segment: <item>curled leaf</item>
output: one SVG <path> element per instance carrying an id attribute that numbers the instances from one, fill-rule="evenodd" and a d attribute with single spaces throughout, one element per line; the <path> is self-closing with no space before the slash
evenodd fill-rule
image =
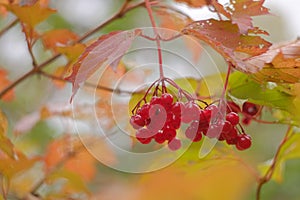
<path id="1" fill-rule="evenodd" d="M 120 31 L 112 32 L 108 34 L 101 36 L 98 40 L 87 47 L 85 51 L 78 60 L 73 66 L 71 75 L 66 78 L 66 80 L 71 81 L 73 85 L 73 97 L 76 93 L 79 88 L 79 85 L 89 78 L 89 77 L 101 67 L 108 66 L 112 67 L 112 69 L 116 69 L 122 57 L 130 47 L 132 43 L 136 36 L 140 34 L 140 30 L 138 29 L 131 31 Z"/>

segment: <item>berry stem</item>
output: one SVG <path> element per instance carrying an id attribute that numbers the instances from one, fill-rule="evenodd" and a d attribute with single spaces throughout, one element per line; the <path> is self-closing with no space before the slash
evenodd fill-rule
<path id="1" fill-rule="evenodd" d="M 157 29 L 157 28 L 153 15 L 151 7 L 151 4 L 149 0 L 145 0 L 145 3 L 148 14 L 153 28 L 154 34 L 155 32 L 155 38 L 157 47 L 158 57 L 159 65 L 160 79 L 162 80 L 162 84 L 163 92 L 165 87 L 163 79 L 164 79 L 164 75 L 162 61 L 162 55 L 160 39 Z"/>
<path id="2" fill-rule="evenodd" d="M 223 90 L 221 96 L 221 100 L 222 102 L 225 98 L 226 91 L 228 86 L 229 80 L 229 78 L 231 71 L 232 64 L 230 63 L 228 63 L 228 67 L 226 76 Z"/>

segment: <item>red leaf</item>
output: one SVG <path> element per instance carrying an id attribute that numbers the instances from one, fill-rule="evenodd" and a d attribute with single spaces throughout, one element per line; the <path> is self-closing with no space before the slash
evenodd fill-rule
<path id="1" fill-rule="evenodd" d="M 260 69 L 255 66 L 249 65 L 241 59 L 248 58 L 265 52 L 271 44 L 268 42 L 257 36 L 242 35 L 239 31 L 237 24 L 232 24 L 231 21 L 220 21 L 211 19 L 207 20 L 198 21 L 194 22 L 186 27 L 183 31 L 183 33 L 188 35 L 192 35 L 206 42 L 223 56 L 227 60 L 231 62 L 238 70 L 249 73 L 253 73 Z"/>
<path id="2" fill-rule="evenodd" d="M 78 60 L 73 66 L 71 75 L 65 78 L 73 83 L 73 93 L 72 97 L 74 96 L 79 88 L 79 85 L 87 79 L 98 69 L 103 66 L 108 65 L 114 70 L 117 68 L 118 64 L 122 57 L 130 47 L 132 43 L 136 36 L 140 34 L 140 30 L 138 29 L 132 31 L 120 31 L 112 32 L 108 34 L 102 36 L 95 42 L 86 48 L 85 52 L 82 54 Z"/>
<path id="3" fill-rule="evenodd" d="M 253 28 L 252 20 L 251 16 L 257 16 L 262 15 L 269 14 L 269 10 L 267 8 L 263 7 L 264 0 L 234 0 L 236 1 L 231 1 L 231 5 L 227 7 L 227 10 L 232 14 L 231 19 L 233 23 L 237 24 L 242 34 L 243 33 L 244 34 L 248 32 L 248 30 Z"/>

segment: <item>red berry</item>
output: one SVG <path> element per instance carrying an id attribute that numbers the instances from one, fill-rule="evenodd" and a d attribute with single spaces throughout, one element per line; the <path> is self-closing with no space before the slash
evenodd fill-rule
<path id="1" fill-rule="evenodd" d="M 192 120 L 196 120 L 200 117 L 199 116 L 200 113 L 199 106 L 193 102 L 187 102 L 186 104 L 185 102 L 184 109 L 182 117 L 182 122 L 186 123 L 190 123 Z"/>
<path id="2" fill-rule="evenodd" d="M 227 133 L 231 131 L 232 127 L 233 128 L 231 123 L 228 121 L 224 121 L 226 122 L 222 123 L 223 126 L 222 131 L 223 133 Z"/>
<path id="3" fill-rule="evenodd" d="M 152 139 L 151 134 L 151 133 L 148 129 L 142 128 L 138 130 L 137 129 L 136 136 L 137 140 L 139 140 L 142 144 L 146 144 L 150 143 Z"/>
<path id="4" fill-rule="evenodd" d="M 222 130 L 222 126 L 221 126 L 218 124 L 212 124 L 207 131 L 206 136 L 210 138 L 218 138 L 220 135 Z"/>
<path id="5" fill-rule="evenodd" d="M 184 104 L 181 102 L 176 102 L 172 105 L 171 112 L 173 112 L 173 114 L 177 116 L 181 116 L 182 113 L 181 113 L 184 107 Z"/>
<path id="6" fill-rule="evenodd" d="M 243 150 L 247 149 L 251 146 L 252 142 L 251 143 L 251 138 L 250 136 L 245 134 L 240 134 L 242 135 L 239 135 L 237 139 L 236 148 L 239 150 Z"/>
<path id="7" fill-rule="evenodd" d="M 161 98 L 156 96 L 153 96 L 150 101 L 150 105 L 161 104 Z"/>
<path id="8" fill-rule="evenodd" d="M 181 141 L 179 139 L 175 138 L 174 139 L 168 142 L 168 146 L 170 150 L 174 151 L 178 150 L 181 146 Z"/>
<path id="9" fill-rule="evenodd" d="M 212 113 L 212 111 L 211 110 L 207 110 L 205 109 L 201 111 L 200 114 L 200 122 L 203 123 L 201 122 L 205 123 L 203 122 L 208 122 L 209 124 Z"/>
<path id="10" fill-rule="evenodd" d="M 186 129 L 185 133 L 186 137 L 194 142 L 198 142 L 199 141 L 202 139 L 202 135 L 200 131 L 200 133 L 196 130 L 199 128 L 191 126 L 190 126 Z"/>
<path id="11" fill-rule="evenodd" d="M 233 102 L 228 102 L 227 105 L 227 113 L 231 112 L 235 112 L 236 113 L 241 112 L 241 110 L 239 106 Z"/>
<path id="12" fill-rule="evenodd" d="M 146 119 L 150 118 L 149 117 L 150 104 L 148 103 L 144 104 L 139 110 L 138 108 L 137 114 L 139 114 L 142 118 Z"/>
<path id="13" fill-rule="evenodd" d="M 163 129 L 163 133 L 165 136 L 166 140 L 170 141 L 171 140 L 175 138 L 176 136 L 176 130 L 172 128 L 168 127 L 169 128 L 165 128 Z"/>
<path id="14" fill-rule="evenodd" d="M 160 144 L 164 143 L 166 140 L 166 138 L 164 134 L 159 132 L 160 133 L 157 133 L 154 137 L 155 141 Z"/>
<path id="15" fill-rule="evenodd" d="M 259 110 L 259 106 L 255 104 L 249 102 L 245 102 L 243 105 L 242 110 L 243 112 L 249 115 L 253 116 L 257 114 Z"/>
<path id="16" fill-rule="evenodd" d="M 161 99 L 161 103 L 167 105 L 171 105 L 173 101 L 173 96 L 172 95 L 168 93 L 164 93 L 163 95 L 162 93 Z"/>
<path id="17" fill-rule="evenodd" d="M 130 121 L 130 123 L 134 129 L 138 129 L 144 126 L 145 125 L 145 121 L 140 115 L 136 114 L 136 115 L 131 116 Z"/>
<path id="18" fill-rule="evenodd" d="M 231 112 L 226 115 L 226 120 L 230 122 L 233 126 L 237 125 L 239 122 L 239 118 L 238 114 L 234 112 Z"/>
<path id="19" fill-rule="evenodd" d="M 226 133 L 225 131 L 224 134 L 223 134 L 226 140 L 229 139 L 230 140 L 234 139 L 238 137 L 238 132 L 236 128 L 232 128 L 229 132 Z"/>

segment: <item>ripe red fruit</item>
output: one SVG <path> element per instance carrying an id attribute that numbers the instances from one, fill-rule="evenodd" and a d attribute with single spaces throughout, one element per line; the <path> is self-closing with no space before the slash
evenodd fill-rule
<path id="1" fill-rule="evenodd" d="M 236 148 L 239 150 L 243 150 L 247 149 L 251 146 L 252 142 L 251 143 L 251 138 L 250 136 L 245 134 L 242 134 L 237 137 Z"/>
<path id="2" fill-rule="evenodd" d="M 174 151 L 178 150 L 181 146 L 181 141 L 179 139 L 175 138 L 174 139 L 168 142 L 168 146 L 170 150 Z"/>
<path id="3" fill-rule="evenodd" d="M 145 119 L 143 119 L 140 115 L 136 114 L 138 115 L 133 115 L 130 119 L 130 123 L 134 129 L 138 129 L 144 126 L 145 124 Z"/>
<path id="4" fill-rule="evenodd" d="M 233 126 L 237 125 L 239 122 L 239 118 L 238 114 L 234 112 L 231 112 L 226 115 L 226 120 L 230 122 Z"/>
<path id="5" fill-rule="evenodd" d="M 197 142 L 201 140 L 202 139 L 202 135 L 200 131 L 199 133 L 197 130 L 198 128 L 193 126 L 189 126 L 186 130 L 185 133 L 186 137 L 194 142 Z"/>
<path id="6" fill-rule="evenodd" d="M 161 104 L 161 98 L 156 96 L 153 96 L 150 101 L 150 105 Z"/>
<path id="7" fill-rule="evenodd" d="M 140 108 L 137 110 L 137 114 L 139 114 L 142 118 L 146 119 L 150 118 L 149 117 L 150 104 L 148 103 L 145 104 Z"/>
<path id="8" fill-rule="evenodd" d="M 173 101 L 173 96 L 172 95 L 168 93 L 164 93 L 163 95 L 162 93 L 161 99 L 161 103 L 165 105 L 171 105 Z"/>
<path id="9" fill-rule="evenodd" d="M 245 102 L 242 107 L 242 111 L 247 114 L 253 116 L 257 114 L 259 110 L 259 106 L 255 104 L 249 102 Z"/>
<path id="10" fill-rule="evenodd" d="M 206 133 L 206 136 L 210 138 L 218 138 L 220 135 L 222 130 L 222 126 L 221 126 L 218 124 L 212 124 L 209 128 Z"/>
<path id="11" fill-rule="evenodd" d="M 239 106 L 233 102 L 227 102 L 227 113 L 231 112 L 235 112 L 236 113 L 241 112 L 241 110 Z"/>
<path id="12" fill-rule="evenodd" d="M 182 122 L 186 123 L 190 123 L 193 120 L 198 120 L 200 112 L 199 107 L 198 105 L 193 102 L 190 101 L 190 102 L 185 103 L 184 105 L 184 109 L 182 117 Z"/>
<path id="13" fill-rule="evenodd" d="M 160 144 L 164 143 L 166 140 L 166 138 L 164 134 L 159 132 L 160 133 L 157 133 L 154 137 L 155 141 Z"/>
<path id="14" fill-rule="evenodd" d="M 150 143 L 152 139 L 151 134 L 151 133 L 148 129 L 144 128 L 140 128 L 142 129 L 137 130 L 136 135 L 137 140 L 141 142 L 142 144 L 146 144 Z"/>
<path id="15" fill-rule="evenodd" d="M 184 107 L 184 104 L 181 102 L 176 102 L 172 105 L 171 112 L 173 112 L 174 115 L 181 116 L 182 113 L 181 113 Z"/>
<path id="16" fill-rule="evenodd" d="M 231 123 L 229 121 L 225 121 L 225 122 L 221 124 L 223 125 L 222 132 L 225 133 L 226 133 L 230 132 L 233 127 Z"/>
<path id="17" fill-rule="evenodd" d="M 168 140 L 169 141 L 174 139 L 176 136 L 176 130 L 174 128 L 168 127 L 163 129 L 163 133 L 167 141 Z"/>

